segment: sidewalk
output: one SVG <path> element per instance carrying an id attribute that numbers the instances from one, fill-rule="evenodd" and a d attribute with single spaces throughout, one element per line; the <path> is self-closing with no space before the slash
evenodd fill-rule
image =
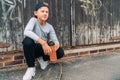
<path id="1" fill-rule="evenodd" d="M 112 54 L 104 54 L 96 56 L 90 56 L 88 57 L 75 59 L 68 61 L 60 63 L 54 64 L 49 65 L 45 71 L 42 71 L 38 65 L 36 75 L 33 80 L 120 80 L 120 52 L 112 52 Z M 26 69 L 22 69 L 22 70 L 11 71 L 5 72 L 0 72 L 0 80 L 22 80 L 22 76 L 24 75 Z"/>

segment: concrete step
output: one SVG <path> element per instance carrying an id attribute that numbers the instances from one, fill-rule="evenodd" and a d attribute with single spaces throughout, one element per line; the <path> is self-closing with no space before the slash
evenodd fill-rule
<path id="1" fill-rule="evenodd" d="M 97 55 L 104 53 L 114 52 L 115 51 L 120 50 L 120 44 L 111 44 L 107 45 L 93 46 L 81 48 L 76 48 L 66 49 L 64 50 L 65 52 L 65 56 L 61 59 L 57 61 L 60 62 L 73 59 L 73 58 L 86 56 Z M 0 71 L 7 70 L 10 68 L 11 69 L 12 67 L 12 69 L 16 69 L 19 68 L 17 69 L 24 68 L 20 66 L 25 66 L 26 68 L 25 60 L 23 54 L 23 52 L 21 51 L 14 51 L 12 52 L 13 51 L 9 52 L 0 53 L 1 57 L 0 55 Z M 13 68 L 14 67 L 15 67 L 17 68 Z M 19 66 L 21 67 L 18 67 Z"/>

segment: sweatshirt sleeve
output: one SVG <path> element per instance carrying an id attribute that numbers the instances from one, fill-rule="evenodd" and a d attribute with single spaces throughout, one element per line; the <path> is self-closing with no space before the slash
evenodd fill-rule
<path id="1" fill-rule="evenodd" d="M 59 42 L 54 29 L 52 25 L 51 27 L 50 34 L 50 39 L 56 43 L 60 44 L 59 43 Z"/>
<path id="2" fill-rule="evenodd" d="M 34 33 L 33 30 L 35 26 L 36 20 L 36 18 L 31 18 L 27 24 L 24 31 L 24 35 L 31 38 L 32 39 L 36 41 L 39 39 L 39 36 Z"/>

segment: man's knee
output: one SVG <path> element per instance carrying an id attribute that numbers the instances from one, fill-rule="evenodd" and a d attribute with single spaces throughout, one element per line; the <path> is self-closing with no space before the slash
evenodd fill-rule
<path id="1" fill-rule="evenodd" d="M 64 55 L 64 50 L 61 48 L 59 48 L 57 52 L 57 57 L 58 59 L 63 57 Z"/>
<path id="2" fill-rule="evenodd" d="M 30 38 L 29 37 L 25 37 L 22 43 L 24 47 L 25 46 L 29 46 L 27 47 L 32 46 L 33 46 L 34 41 Z"/>

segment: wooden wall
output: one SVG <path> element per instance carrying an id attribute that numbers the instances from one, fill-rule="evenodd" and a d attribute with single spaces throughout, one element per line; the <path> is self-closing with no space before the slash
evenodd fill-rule
<path id="1" fill-rule="evenodd" d="M 120 35 L 120 0 L 92 0 L 90 1 L 94 1 L 93 4 L 82 2 L 79 0 L 75 0 L 75 13 L 74 11 L 75 15 L 74 14 L 75 18 L 75 31 L 74 29 L 75 37 L 76 37 L 74 43 L 75 41 L 75 45 L 83 45 L 96 44 L 107 43 L 120 41 L 119 39 L 114 40 L 114 39 L 111 38 L 114 37 L 119 37 Z M 82 8 L 80 7 L 82 5 L 84 6 L 89 8 Z"/>
<path id="2" fill-rule="evenodd" d="M 22 44 L 21 44 L 23 36 L 23 31 L 24 27 L 23 22 L 23 8 L 22 4 L 23 4 L 22 0 L 0 0 L 0 42 L 5 42 L 3 43 L 8 42 L 11 44 L 9 48 L 7 49 L 10 50 L 18 50 L 22 49 Z"/>
<path id="3" fill-rule="evenodd" d="M 119 37 L 120 35 L 120 0 L 89 0 L 92 2 L 90 3 L 83 2 L 80 0 L 43 0 L 49 3 L 50 7 L 50 15 L 48 21 L 50 23 L 54 26 L 56 32 L 61 46 L 69 46 L 88 45 L 95 44 L 108 43 L 120 41 L 119 39 L 115 40 L 112 39 L 112 37 L 117 36 Z M 35 4 L 39 2 L 41 0 L 0 0 L 0 24 L 0 42 L 8 42 L 12 45 L 7 49 L 10 50 L 21 50 L 22 48 L 22 43 L 21 43 L 24 37 L 23 34 L 24 29 L 29 19 L 33 16 L 33 12 Z M 86 6 L 89 8 L 82 8 Z M 80 6 L 82 5 L 83 7 Z"/>

